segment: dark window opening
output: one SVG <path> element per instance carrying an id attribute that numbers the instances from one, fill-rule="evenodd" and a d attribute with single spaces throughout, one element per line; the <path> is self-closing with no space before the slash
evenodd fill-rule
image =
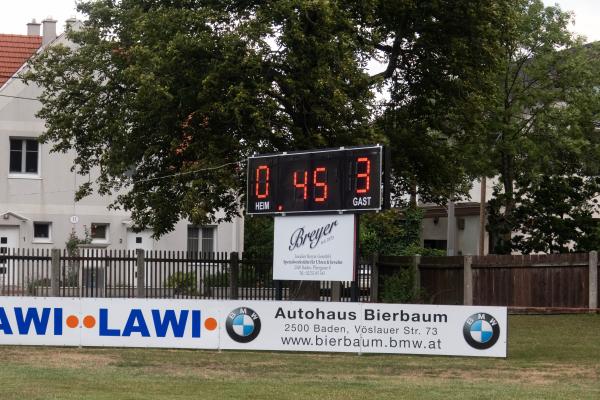
<path id="1" fill-rule="evenodd" d="M 36 223 L 38 222 L 34 223 L 34 238 L 37 239 L 50 239 L 50 223 Z"/>
<path id="2" fill-rule="evenodd" d="M 10 149 L 9 172 L 12 173 L 31 173 L 33 174 L 38 173 L 38 159 L 39 145 L 37 141 L 33 139 L 14 139 L 10 139 Z"/>
<path id="3" fill-rule="evenodd" d="M 101 240 L 106 240 L 108 239 L 107 235 L 108 231 L 108 224 L 91 223 L 91 237 L 92 239 Z"/>
<path id="4" fill-rule="evenodd" d="M 445 240 L 431 240 L 425 239 L 424 242 L 424 248 L 431 249 L 446 250 L 447 248 L 447 241 Z"/>

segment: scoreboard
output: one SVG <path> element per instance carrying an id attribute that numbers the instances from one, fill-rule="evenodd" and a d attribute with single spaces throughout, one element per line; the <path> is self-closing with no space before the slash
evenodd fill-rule
<path id="1" fill-rule="evenodd" d="M 388 196 L 383 173 L 384 161 L 384 153 L 381 145 L 371 146 L 294 152 L 250 157 L 248 161 L 247 214 L 273 214 L 277 215 L 299 213 L 340 212 L 355 212 L 379 210 L 386 206 Z"/>

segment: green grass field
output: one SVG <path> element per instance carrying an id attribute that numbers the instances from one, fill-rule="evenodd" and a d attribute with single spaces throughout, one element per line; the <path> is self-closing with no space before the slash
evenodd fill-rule
<path id="1" fill-rule="evenodd" d="M 514 398 L 519 399 L 600 399 L 600 315 L 564 315 L 560 316 L 509 316 L 509 357 L 505 359 L 483 359 L 479 358 L 330 354 L 175 350 L 24 347 L 0 346 L 0 400 L 45 399 L 294 399 L 472 399 Z"/>

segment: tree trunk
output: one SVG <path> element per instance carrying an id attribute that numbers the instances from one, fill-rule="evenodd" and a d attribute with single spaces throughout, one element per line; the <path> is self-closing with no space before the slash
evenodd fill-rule
<path id="1" fill-rule="evenodd" d="M 500 239 L 501 243 L 500 252 L 506 254 L 510 254 L 512 247 L 512 242 L 513 220 L 512 215 L 516 206 L 516 201 L 514 193 L 514 167 L 512 155 L 502 154 L 502 171 L 501 178 L 504 190 L 505 196 L 503 216 Z"/>

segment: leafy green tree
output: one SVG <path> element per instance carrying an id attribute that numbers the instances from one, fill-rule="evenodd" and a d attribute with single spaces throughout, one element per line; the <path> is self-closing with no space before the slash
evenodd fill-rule
<path id="1" fill-rule="evenodd" d="M 421 246 L 421 225 L 423 217 L 423 211 L 417 208 L 409 207 L 402 210 L 396 209 L 387 210 L 380 213 L 362 215 L 360 221 L 360 251 L 363 256 L 368 256 L 376 253 L 388 256 L 431 255 L 438 255 L 437 251 L 426 249 Z"/>
<path id="2" fill-rule="evenodd" d="M 487 92 L 487 71 L 495 65 L 502 23 L 510 1 L 476 2 L 469 0 L 444 0 L 429 2 L 371 0 L 367 1 L 285 0 L 270 1 L 236 0 L 210 1 L 186 0 L 94 0 L 77 5 L 87 19 L 82 28 L 68 33 L 74 47 L 52 46 L 34 60 L 27 78 L 43 87 L 39 117 L 46 121 L 47 131 L 41 139 L 53 143 L 55 152 L 75 151 L 74 170 L 83 175 L 93 174 L 96 182 L 82 185 L 77 193 L 78 200 L 96 190 L 102 195 L 118 194 L 111 207 L 130 210 L 137 227 L 151 227 L 157 237 L 169 231 L 181 217 L 197 223 L 225 221 L 237 214 L 244 195 L 244 168 L 239 162 L 254 152 L 280 151 L 389 141 L 395 153 L 394 165 L 398 193 L 418 185 L 423 193 L 439 198 L 459 191 L 467 173 L 462 148 L 470 143 L 467 137 L 480 128 L 481 94 Z M 374 91 L 390 92 L 391 103 L 375 109 Z M 368 62 L 376 59 L 383 63 L 383 71 L 370 76 L 366 71 Z M 382 115 L 378 126 L 373 125 L 373 113 Z"/>
<path id="3" fill-rule="evenodd" d="M 42 139 L 53 143 L 55 151 L 76 150 L 75 167 L 80 175 L 98 171 L 97 189 L 100 194 L 119 193 L 112 207 L 129 209 L 138 227 L 150 226 L 157 237 L 169 231 L 181 217 L 196 223 L 227 220 L 238 213 L 245 171 L 238 162 L 253 152 L 345 145 L 371 141 L 367 105 L 371 96 L 367 77 L 356 57 L 362 50 L 349 11 L 336 2 L 224 2 L 126 0 L 120 1 L 104 0 L 78 4 L 80 9 L 88 18 L 81 30 L 69 32 L 74 47 L 52 46 L 33 61 L 31 73 L 26 76 L 44 89 L 41 99 L 43 105 L 38 115 L 47 122 L 47 130 Z M 78 189 L 77 199 L 95 190 L 91 182 Z"/>
<path id="4" fill-rule="evenodd" d="M 600 209 L 596 198 L 600 193 L 600 178 L 596 177 L 588 178 L 577 176 L 542 176 L 532 180 L 526 185 L 520 185 L 518 194 L 521 200 L 515 211 L 515 218 L 518 234 L 512 236 L 513 248 L 527 254 L 532 252 L 561 253 L 572 251 L 589 251 L 598 249 L 600 245 L 600 227 L 593 217 Z"/>
<path id="5" fill-rule="evenodd" d="M 273 251 L 274 229 L 274 219 L 262 216 L 247 215 L 244 220 L 244 252 L 246 256 L 253 257 L 267 257 L 271 256 Z"/>
<path id="6" fill-rule="evenodd" d="M 540 0 L 520 0 L 515 2 L 511 17 L 506 19 L 503 26 L 503 58 L 496 75 L 496 85 L 490 97 L 492 102 L 487 113 L 487 150 L 484 154 L 489 158 L 489 174 L 499 176 L 499 184 L 489 205 L 489 231 L 496 240 L 495 252 L 504 253 L 514 248 L 529 251 L 540 249 L 539 240 L 555 244 L 544 247 L 548 251 L 565 248 L 562 239 L 554 243 L 556 237 L 577 239 L 573 234 L 565 235 L 562 228 L 553 223 L 543 230 L 547 233 L 546 239 L 520 235 L 513 244 L 512 236 L 518 228 L 528 230 L 534 225 L 541 226 L 548 211 L 545 189 L 558 190 L 557 198 L 574 200 L 574 196 L 589 196 L 576 201 L 592 201 L 594 190 L 587 188 L 578 194 L 570 190 L 565 192 L 565 183 L 575 183 L 570 176 L 579 176 L 584 183 L 588 178 L 598 175 L 600 144 L 595 123 L 600 116 L 599 85 L 599 65 L 598 49 L 593 45 L 584 46 L 579 38 L 570 33 L 567 28 L 573 16 L 555 7 L 545 7 Z M 569 205 L 566 212 L 550 211 L 550 213 L 576 219 L 580 205 Z"/>
<path id="7" fill-rule="evenodd" d="M 409 193 L 415 200 L 417 192 L 422 201 L 444 203 L 450 198 L 457 199 L 467 194 L 472 180 L 482 168 L 480 137 L 485 133 L 485 100 L 495 83 L 492 72 L 498 67 L 501 44 L 501 27 L 510 14 L 512 2 L 447 1 L 391 2 L 387 1 L 376 33 L 387 38 L 388 46 L 375 46 L 386 57 L 387 69 L 381 74 L 388 78 L 385 83 L 389 93 L 389 100 L 377 119 L 376 128 L 388 138 L 392 151 L 395 191 L 400 194 Z"/>

